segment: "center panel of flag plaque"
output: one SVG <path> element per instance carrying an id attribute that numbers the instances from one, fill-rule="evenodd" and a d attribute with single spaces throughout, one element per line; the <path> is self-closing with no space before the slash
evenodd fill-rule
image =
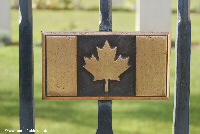
<path id="1" fill-rule="evenodd" d="M 46 32 L 42 33 L 43 41 L 43 99 L 50 100 L 71 100 L 107 100 L 136 99 L 169 99 L 169 67 L 170 45 L 170 37 L 168 33 L 144 33 L 110 32 L 69 32 L 63 33 Z"/>

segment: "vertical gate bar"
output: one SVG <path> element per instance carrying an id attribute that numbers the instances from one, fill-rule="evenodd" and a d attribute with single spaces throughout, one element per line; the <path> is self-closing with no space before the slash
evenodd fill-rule
<path id="1" fill-rule="evenodd" d="M 34 102 L 34 88 L 33 61 L 33 33 L 32 29 L 33 25 L 32 20 L 32 0 L 20 0 L 19 3 L 20 16 L 19 23 L 19 45 L 20 43 L 19 50 L 19 55 L 20 59 L 19 60 L 19 75 L 20 105 L 20 129 L 22 130 L 21 134 L 28 134 L 30 129 L 35 129 L 35 123 Z"/>
<path id="2" fill-rule="evenodd" d="M 112 31 L 112 0 L 100 0 L 100 18 L 99 31 Z"/>
<path id="3" fill-rule="evenodd" d="M 98 101 L 98 128 L 96 134 L 113 134 L 112 125 L 112 101 L 106 100 L 102 100 L 104 101 Z M 112 31 L 112 0 L 100 0 L 100 18 L 99 31 Z"/>
<path id="4" fill-rule="evenodd" d="M 176 87 L 174 107 L 174 134 L 188 134 L 190 133 L 190 129 L 189 125 L 190 121 L 190 70 L 191 50 L 191 31 L 190 10 L 190 0 L 178 0 L 178 29 L 176 47 L 177 55 L 176 76 Z"/>

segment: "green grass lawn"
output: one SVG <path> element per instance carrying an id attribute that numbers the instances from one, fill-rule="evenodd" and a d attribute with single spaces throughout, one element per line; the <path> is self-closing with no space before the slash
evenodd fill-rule
<path id="1" fill-rule="evenodd" d="M 97 101 L 42 101 L 41 98 L 42 94 L 41 79 L 42 70 L 41 59 L 41 47 L 37 46 L 34 49 L 34 55 L 35 92 L 36 122 L 36 129 L 40 131 L 47 129 L 49 134 L 62 134 L 66 133 L 75 134 L 93 134 L 96 132 L 97 124 Z M 175 81 L 175 50 L 172 48 L 171 63 L 171 95 L 170 100 L 162 101 L 113 101 L 113 129 L 116 134 L 172 134 L 173 114 L 173 96 Z M 18 46 L 0 47 L 0 103 L 0 133 L 4 134 L 4 129 L 19 129 L 19 61 Z M 67 31 L 71 30 L 76 31 L 98 31 L 98 24 L 99 16 L 97 11 L 93 11 L 89 12 L 85 11 L 77 12 L 79 11 L 44 11 L 34 10 L 34 43 L 41 42 L 41 31 Z M 199 70 L 200 62 L 198 58 L 200 51 L 200 45 L 193 47 L 192 51 L 191 74 L 191 134 L 198 134 L 200 130 L 200 113 L 199 115 L 200 107 L 199 103 L 200 101 L 200 89 L 199 91 L 200 83 L 200 72 Z M 131 12 L 113 12 L 113 31 L 134 31 L 135 19 L 135 14 Z M 191 14 L 191 18 L 193 27 L 193 31 L 192 38 L 193 42 L 200 42 L 199 38 L 200 24 L 200 14 Z M 12 10 L 12 29 L 13 33 L 12 40 L 18 42 L 18 10 Z M 175 40 L 176 28 L 176 14 L 173 14 L 172 23 L 172 39 Z"/>
<path id="2" fill-rule="evenodd" d="M 34 43 L 41 43 L 41 31 L 94 31 L 98 31 L 99 26 L 99 12 L 97 11 L 63 11 L 43 10 L 34 10 L 33 13 L 33 18 L 34 22 L 33 24 L 34 30 L 33 35 Z M 130 31 L 134 32 L 135 30 L 135 13 L 133 12 L 127 12 L 115 11 L 117 12 L 113 12 L 113 31 Z M 192 42 L 195 43 L 200 43 L 199 37 L 200 25 L 200 14 L 193 14 L 195 13 L 191 14 L 192 30 Z M 12 41 L 14 42 L 18 42 L 19 38 L 19 31 L 18 27 L 19 23 L 19 11 L 17 10 L 12 10 Z M 172 14 L 171 29 L 172 40 L 175 41 L 176 37 L 177 14 Z"/>
<path id="3" fill-rule="evenodd" d="M 97 101 L 42 101 L 41 98 L 41 70 L 41 47 L 35 47 L 34 51 L 35 63 L 35 96 L 36 118 L 36 129 L 41 130 L 47 129 L 49 134 L 53 134 L 57 133 L 62 134 L 66 133 L 77 134 L 83 133 L 84 134 L 94 134 L 97 127 Z M 172 132 L 173 116 L 173 98 L 175 75 L 175 50 L 172 48 L 171 63 L 171 95 L 170 100 L 160 101 L 113 101 L 113 129 L 116 134 L 164 134 L 169 134 Z M 19 70 L 18 63 L 19 59 L 18 52 L 18 46 L 10 46 L 6 47 L 0 48 L 0 60 L 1 62 L 0 67 L 1 71 L 0 84 L 0 102 L 0 133 L 4 132 L 4 128 L 11 129 L 18 129 L 19 127 L 19 84 L 18 76 Z M 198 59 L 200 51 L 200 46 L 196 46 L 192 48 L 191 81 L 191 134 L 197 134 L 200 130 L 200 113 L 199 115 L 200 107 L 198 104 L 200 100 L 200 93 L 199 89 L 200 85 L 199 80 L 200 73 L 199 69 L 200 63 Z"/>

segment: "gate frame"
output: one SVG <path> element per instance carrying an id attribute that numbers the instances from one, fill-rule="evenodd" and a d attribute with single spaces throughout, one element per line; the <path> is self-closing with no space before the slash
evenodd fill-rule
<path id="1" fill-rule="evenodd" d="M 190 128 L 189 124 L 190 120 L 190 71 L 191 49 L 191 33 L 190 8 L 190 0 L 178 0 L 178 17 L 177 32 L 176 47 L 177 55 L 176 78 L 176 87 L 174 105 L 174 134 L 190 134 Z M 20 129 L 22 130 L 21 134 L 28 134 L 27 129 L 35 129 L 35 118 L 34 95 L 34 81 L 33 44 L 33 32 L 32 9 L 32 0 L 19 0 L 20 15 L 19 34 L 19 72 L 20 110 Z M 98 101 L 98 113 L 98 125 L 97 134 L 101 134 L 105 132 L 105 129 L 107 134 L 113 134 L 112 127 L 112 101 Z M 100 0 L 101 21 L 99 31 L 112 31 L 112 9 L 111 11 L 112 4 L 112 0 Z"/>

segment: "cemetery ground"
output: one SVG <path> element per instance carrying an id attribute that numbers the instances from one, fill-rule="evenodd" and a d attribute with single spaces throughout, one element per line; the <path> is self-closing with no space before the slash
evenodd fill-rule
<path id="1" fill-rule="evenodd" d="M 97 101 L 42 101 L 42 87 L 41 78 L 42 70 L 41 45 L 37 45 L 41 43 L 41 31 L 98 31 L 98 24 L 99 16 L 98 11 L 69 11 L 33 10 L 34 27 L 34 44 L 36 44 L 34 48 L 34 62 L 35 98 L 35 102 L 36 130 L 42 131 L 47 128 L 49 134 L 61 134 L 65 133 L 76 134 L 93 134 L 96 132 L 97 124 L 97 111 L 98 105 Z M 159 101 L 113 101 L 113 129 L 116 134 L 171 134 L 173 125 L 173 106 L 175 83 L 175 50 L 173 47 L 171 53 L 170 88 L 171 96 L 169 100 Z M 19 129 L 19 50 L 18 45 L 10 45 L 12 46 L 0 47 L 0 95 L 0 133 L 4 133 L 6 129 L 12 129 L 16 130 Z M 192 49 L 191 66 L 191 117 L 190 122 L 191 130 L 191 134 L 197 134 L 200 130 L 200 113 L 199 115 L 200 107 L 199 103 L 200 101 L 200 69 L 199 71 L 200 64 L 199 57 L 200 49 L 200 45 L 193 45 Z M 117 12 L 113 12 L 113 31 L 134 31 L 135 19 L 135 14 L 131 12 L 123 12 L 119 11 Z M 200 40 L 198 32 L 200 31 L 200 14 L 191 14 L 192 26 L 192 40 L 193 44 L 199 44 Z M 12 38 L 13 42 L 18 42 L 18 26 L 19 22 L 18 15 L 18 10 L 12 10 Z M 176 29 L 176 14 L 173 14 L 172 25 L 172 40 L 175 41 Z"/>

